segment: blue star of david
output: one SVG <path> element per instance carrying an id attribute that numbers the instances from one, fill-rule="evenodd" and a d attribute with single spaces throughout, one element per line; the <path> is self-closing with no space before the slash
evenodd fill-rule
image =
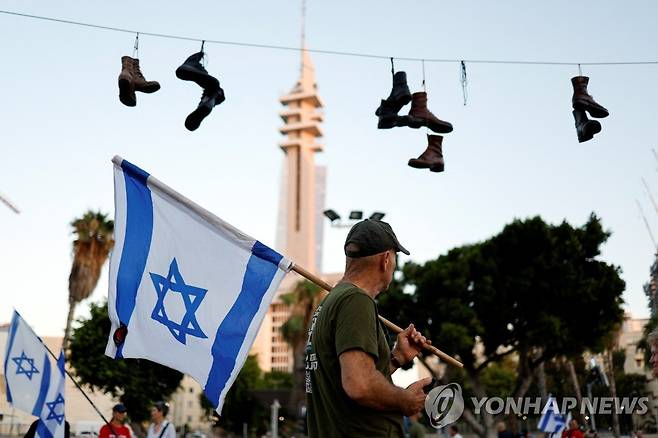
<path id="1" fill-rule="evenodd" d="M 19 357 L 15 357 L 11 359 L 17 364 L 16 375 L 25 374 L 30 381 L 32 378 L 33 374 L 39 373 L 38 369 L 34 365 L 34 359 L 27 357 L 23 351 Z M 27 363 L 29 365 L 29 369 L 25 369 L 24 363 Z"/>
<path id="2" fill-rule="evenodd" d="M 208 338 L 201 329 L 195 315 L 208 289 L 203 289 L 186 284 L 179 270 L 175 257 L 170 265 L 167 277 L 152 273 L 149 273 L 157 293 L 158 299 L 151 315 L 151 318 L 167 327 L 176 340 L 183 344 L 186 344 L 186 335 L 194 336 L 200 338 Z M 185 313 L 180 323 L 171 321 L 167 315 L 164 303 L 165 296 L 169 292 L 175 292 L 180 293 L 185 307 Z"/>
<path id="3" fill-rule="evenodd" d="M 64 414 L 64 399 L 61 393 L 58 394 L 55 400 L 51 402 L 46 402 L 49 411 L 46 420 L 50 420 L 55 419 L 60 426 L 64 420 L 65 415 Z M 57 408 L 60 404 L 63 407 L 58 411 L 62 413 L 57 415 Z"/>

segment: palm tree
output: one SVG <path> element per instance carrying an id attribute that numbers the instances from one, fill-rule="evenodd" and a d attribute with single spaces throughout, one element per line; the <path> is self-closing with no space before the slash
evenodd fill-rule
<path id="1" fill-rule="evenodd" d="M 309 327 L 313 313 L 323 296 L 323 289 L 308 280 L 302 280 L 297 283 L 294 289 L 290 292 L 281 296 L 281 300 L 286 304 L 292 306 L 291 315 L 288 319 L 280 328 L 283 339 L 290 344 L 293 350 L 293 391 L 291 395 L 291 404 L 297 408 L 300 403 L 305 399 L 305 349 Z"/>
<path id="2" fill-rule="evenodd" d="M 66 350 L 70 334 L 71 326 L 76 305 L 90 295 L 96 287 L 103 266 L 108 257 L 110 251 L 114 244 L 113 235 L 114 222 L 107 219 L 107 215 L 89 210 L 80 218 L 75 219 L 71 224 L 77 239 L 73 241 L 73 261 L 69 279 L 69 309 L 62 348 Z"/>

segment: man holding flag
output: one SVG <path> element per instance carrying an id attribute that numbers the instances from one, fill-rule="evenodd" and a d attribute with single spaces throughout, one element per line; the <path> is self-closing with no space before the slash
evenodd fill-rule
<path id="1" fill-rule="evenodd" d="M 42 438 L 65 438 L 65 397 L 64 390 L 65 386 L 64 356 L 61 351 L 55 367 L 51 365 L 47 348 L 18 313 L 14 311 L 9 330 L 7 347 L 5 352 L 4 371 L 6 382 L 7 399 L 14 407 L 39 417 L 36 427 L 35 435 Z"/>
<path id="2" fill-rule="evenodd" d="M 398 335 L 396 345 L 390 350 L 385 332 L 379 320 L 375 298 L 387 289 L 392 280 L 398 251 L 410 254 L 398 241 L 390 225 L 382 221 L 367 219 L 354 225 L 348 234 L 345 244 L 346 267 L 344 276 L 318 307 L 311 322 L 306 350 L 306 390 L 308 402 L 308 428 L 310 437 L 396 437 L 403 436 L 402 414 L 409 416 L 419 413 L 424 406 L 426 396 L 422 388 L 430 383 L 430 378 L 421 379 L 403 390 L 392 383 L 391 374 L 399 367 L 413 360 L 428 341 L 411 325 Z"/>

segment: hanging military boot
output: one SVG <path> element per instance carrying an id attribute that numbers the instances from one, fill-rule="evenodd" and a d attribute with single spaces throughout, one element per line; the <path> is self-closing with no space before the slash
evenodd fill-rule
<path id="1" fill-rule="evenodd" d="M 576 76 L 571 79 L 574 91 L 572 99 L 572 105 L 574 109 L 588 112 L 592 118 L 606 118 L 609 114 L 608 110 L 596 102 L 586 89 L 589 81 L 589 77 L 581 76 Z"/>
<path id="2" fill-rule="evenodd" d="M 385 101 L 387 104 L 387 108 L 383 108 L 383 104 L 378 108 L 375 113 L 379 117 L 383 111 L 393 111 L 396 115 L 400 110 L 400 109 L 411 101 L 411 94 L 407 83 L 406 72 L 400 71 L 393 74 L 393 84 L 391 92 L 389 96 Z"/>
<path id="3" fill-rule="evenodd" d="M 395 104 L 390 103 L 386 100 L 381 100 L 381 104 L 377 111 L 377 114 L 379 118 L 377 127 L 380 129 L 389 129 L 395 127 L 408 126 L 408 118 L 399 116 L 398 115 L 399 108 L 397 111 Z"/>
<path id="4" fill-rule="evenodd" d="M 185 126 L 188 130 L 193 131 L 199 127 L 201 123 L 212 111 L 215 106 L 221 104 L 225 99 L 224 91 L 219 87 L 213 90 L 209 89 L 204 89 L 200 102 L 196 110 L 189 114 L 185 121 Z"/>
<path id="5" fill-rule="evenodd" d="M 184 63 L 176 69 L 176 76 L 180 79 L 194 82 L 205 89 L 215 90 L 219 88 L 219 81 L 208 73 L 201 63 L 204 54 L 203 50 L 188 57 Z"/>
<path id="6" fill-rule="evenodd" d="M 403 117 L 406 119 L 403 123 L 407 123 L 409 127 L 416 129 L 425 126 L 437 133 L 448 133 L 452 132 L 453 128 L 452 124 L 436 117 L 427 107 L 427 92 L 417 92 L 412 95 L 412 104 L 408 116 Z"/>
<path id="7" fill-rule="evenodd" d="M 132 73 L 133 83 L 135 91 L 146 93 L 154 93 L 160 89 L 160 84 L 156 81 L 147 81 L 141 72 L 139 64 L 139 59 L 132 58 Z"/>
<path id="8" fill-rule="evenodd" d="M 597 120 L 589 120 L 585 112 L 586 111 L 574 109 L 573 112 L 574 119 L 577 132 L 577 136 L 580 143 L 590 140 L 594 137 L 593 136 L 601 131 L 601 125 Z"/>
<path id="9" fill-rule="evenodd" d="M 439 135 L 433 135 L 427 134 L 428 141 L 428 145 L 425 151 L 417 158 L 413 159 L 413 158 L 408 161 L 408 165 L 412 167 L 421 169 L 428 168 L 433 172 L 444 172 L 444 159 L 442 153 L 442 143 L 443 137 Z"/>
<path id="10" fill-rule="evenodd" d="M 132 72 L 133 70 L 133 61 L 131 57 L 123 56 L 121 59 L 122 69 L 118 78 L 118 84 L 120 92 L 119 97 L 120 100 L 124 105 L 132 107 L 136 106 L 135 86 L 134 85 Z"/>

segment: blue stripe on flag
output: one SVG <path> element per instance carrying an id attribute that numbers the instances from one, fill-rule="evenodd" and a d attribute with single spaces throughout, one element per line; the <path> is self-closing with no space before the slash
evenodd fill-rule
<path id="1" fill-rule="evenodd" d="M 49 388 L 50 382 L 50 375 L 51 369 L 50 361 L 46 352 L 44 360 L 44 364 L 41 383 L 40 386 L 40 392 L 31 415 L 40 416 L 47 393 Z"/>
<path id="2" fill-rule="evenodd" d="M 12 349 L 17 329 L 20 316 L 15 310 L 14 312 L 9 330 L 9 337 L 6 351 L 6 355 L 4 365 L 4 372 L 5 376 L 8 376 L 8 364 L 10 353 Z M 9 386 L 8 380 L 5 378 L 7 399 L 9 403 L 12 403 L 13 401 Z"/>
<path id="3" fill-rule="evenodd" d="M 36 432 L 36 435 L 40 437 L 41 438 L 53 438 L 52 434 L 48 429 L 44 422 L 40 419 L 38 419 L 38 424 Z"/>
<path id="4" fill-rule="evenodd" d="M 149 174 L 130 163 L 124 160 L 121 166 L 124 172 L 127 210 L 125 238 L 117 276 L 116 293 L 116 309 L 120 322 L 128 326 L 132 314 L 135 306 L 137 292 L 145 267 L 150 247 L 153 227 L 153 207 L 151 193 L 146 184 Z M 117 353 L 117 357 L 121 357 L 120 349 Z"/>
<path id="5" fill-rule="evenodd" d="M 62 377 L 64 376 L 65 372 L 65 359 L 63 351 L 61 351 L 58 359 L 57 362 L 58 369 Z"/>
<path id="6" fill-rule="evenodd" d="M 135 165 L 131 163 L 126 160 L 122 160 L 121 167 L 125 174 L 128 174 L 135 179 L 145 185 L 147 184 L 147 180 L 150 175 L 145 171 Z"/>
<path id="7" fill-rule="evenodd" d="M 538 427 L 539 430 L 544 431 L 545 431 L 547 424 L 549 420 L 549 416 L 552 414 L 548 411 L 547 412 L 546 411 L 542 417 L 541 417 L 539 426 Z"/>
<path id="8" fill-rule="evenodd" d="M 207 397 L 215 407 L 219 404 L 219 398 L 235 366 L 236 360 L 244 342 L 247 331 L 277 271 L 279 262 L 283 257 L 261 243 L 256 241 L 252 249 L 252 255 L 248 262 L 240 294 L 230 310 L 218 328 L 212 348 L 213 361 L 204 390 Z"/>

